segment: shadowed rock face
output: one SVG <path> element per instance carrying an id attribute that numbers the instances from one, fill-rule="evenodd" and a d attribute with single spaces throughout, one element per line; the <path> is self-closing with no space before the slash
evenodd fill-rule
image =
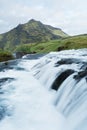
<path id="1" fill-rule="evenodd" d="M 83 63 L 82 64 L 84 64 L 86 63 L 81 61 L 79 59 L 73 59 L 75 58 L 69 59 L 71 58 L 67 59 L 62 59 L 56 63 L 55 67 L 60 66 L 58 65 L 70 64 L 74 64 L 72 63 L 79 64 L 80 63 L 81 65 L 81 62 Z"/>
<path id="2" fill-rule="evenodd" d="M 23 58 L 21 57 L 27 54 L 28 53 L 20 52 L 16 52 L 16 58 Z"/>
<path id="3" fill-rule="evenodd" d="M 74 79 L 79 80 L 84 77 L 86 77 L 86 81 L 87 79 L 87 70 L 82 71 L 78 72 L 78 74 L 74 76 Z"/>
<path id="4" fill-rule="evenodd" d="M 74 70 L 68 69 L 70 70 L 67 70 L 62 73 L 57 77 L 52 85 L 52 89 L 57 90 L 58 90 L 59 87 L 66 78 L 73 73 L 74 73 Z"/>
<path id="5" fill-rule="evenodd" d="M 80 69 L 85 70 L 87 70 L 87 63 L 83 63 Z"/>

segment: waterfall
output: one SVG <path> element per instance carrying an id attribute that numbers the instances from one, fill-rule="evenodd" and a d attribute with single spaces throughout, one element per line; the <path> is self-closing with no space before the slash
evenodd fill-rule
<path id="1" fill-rule="evenodd" d="M 22 59 L 10 62 L 6 64 L 3 63 L 0 67 L 1 72 L 0 73 L 0 130 L 6 130 L 4 129 L 15 130 L 49 130 L 66 130 L 87 130 L 87 49 L 81 49 L 77 50 L 69 50 L 58 52 L 52 52 L 45 55 L 30 55 L 32 56 L 27 55 L 22 58 Z"/>

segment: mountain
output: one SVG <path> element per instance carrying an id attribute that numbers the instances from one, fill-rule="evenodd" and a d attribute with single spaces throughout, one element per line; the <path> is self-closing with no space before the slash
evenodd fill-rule
<path id="1" fill-rule="evenodd" d="M 9 50 L 9 47 L 12 51 L 13 50 L 15 46 L 23 44 L 33 43 L 37 43 L 44 42 L 57 39 L 63 38 L 68 36 L 67 34 L 63 32 L 60 28 L 56 28 L 49 25 L 46 25 L 42 23 L 39 21 L 37 21 L 33 19 L 31 19 L 28 23 L 22 24 L 20 24 L 15 28 L 11 30 L 10 31 L 3 34 L 0 34 L 0 48 L 4 49 Z"/>

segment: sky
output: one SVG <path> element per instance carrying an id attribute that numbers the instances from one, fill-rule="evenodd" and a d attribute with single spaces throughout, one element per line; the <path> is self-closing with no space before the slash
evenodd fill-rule
<path id="1" fill-rule="evenodd" d="M 8 31 L 15 27 L 19 24 L 27 23 L 30 19 L 34 19 L 43 22 L 41 23 L 52 25 L 52 26 L 60 28 L 65 32 L 70 35 L 76 35 L 80 34 L 87 33 L 87 0 L 0 0 L 0 33 L 3 33 Z"/>

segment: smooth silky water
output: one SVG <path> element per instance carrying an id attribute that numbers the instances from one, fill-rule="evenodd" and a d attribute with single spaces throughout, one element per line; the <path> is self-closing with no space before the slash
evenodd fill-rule
<path id="1" fill-rule="evenodd" d="M 12 67 L 5 68 L 1 70 L 0 75 L 0 130 L 55 130 L 87 130 L 87 49 L 82 49 L 78 50 L 73 50 L 57 52 L 52 52 L 44 56 L 36 58 L 37 57 L 32 56 L 32 59 L 29 58 L 29 55 L 24 56 L 22 59 L 17 62 L 17 64 L 13 64 Z"/>

